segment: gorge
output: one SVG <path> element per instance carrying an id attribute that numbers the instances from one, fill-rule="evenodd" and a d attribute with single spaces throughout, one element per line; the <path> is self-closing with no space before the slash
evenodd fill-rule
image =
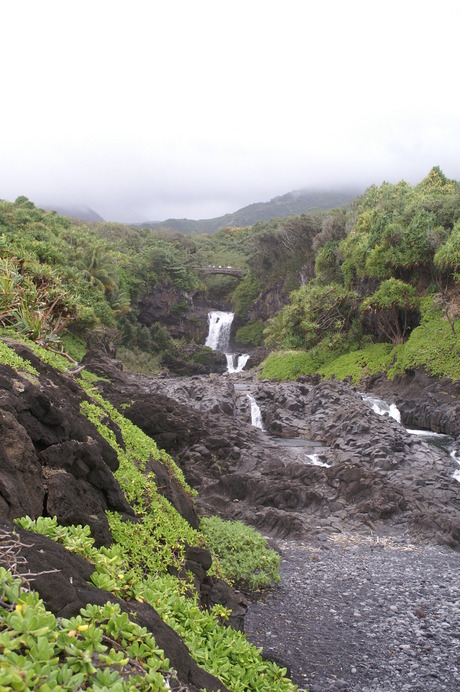
<path id="1" fill-rule="evenodd" d="M 377 402 L 347 383 L 304 378 L 297 382 L 279 383 L 257 380 L 251 372 L 204 377 L 153 379 L 121 374 L 115 386 L 105 381 L 98 385 L 106 397 L 124 410 L 127 416 L 173 455 L 196 490 L 198 511 L 245 521 L 265 533 L 282 553 L 283 584 L 250 606 L 245 619 L 248 636 L 276 659 L 289 665 L 294 682 L 309 690 L 348 690 L 451 689 L 459 678 L 456 662 L 456 639 L 437 623 L 455 617 L 460 537 L 459 484 L 452 476 L 459 467 L 448 451 L 427 443 L 423 437 L 410 433 L 392 416 L 375 413 Z M 393 392 L 404 423 L 405 411 L 410 411 L 410 425 L 422 425 L 427 416 L 437 416 L 442 406 L 445 431 L 456 441 L 459 434 L 455 383 L 450 385 L 450 409 L 434 381 L 416 405 L 415 399 L 402 400 L 404 386 Z M 266 431 L 254 426 L 248 394 L 257 402 Z M 100 356 L 87 364 L 99 373 L 110 374 L 110 363 Z M 427 615 L 414 631 L 417 610 Z M 398 667 L 391 666 L 393 648 L 397 651 Z M 165 400 L 172 415 L 164 420 Z M 358 604 L 365 593 L 366 613 Z"/>
<path id="2" fill-rule="evenodd" d="M 456 639 L 443 624 L 455 618 L 460 536 L 459 486 L 453 475 L 459 466 L 452 455 L 407 431 L 404 425 L 423 429 L 429 419 L 436 431 L 451 435 L 455 448 L 459 439 L 458 384 L 427 379 L 423 374 L 393 383 L 368 380 L 364 396 L 386 396 L 400 410 L 403 425 L 393 417 L 376 413 L 359 390 L 349 383 L 312 377 L 281 383 L 258 379 L 252 371 L 185 377 L 150 377 L 123 371 L 119 363 L 101 349 L 85 354 L 84 368 L 95 376 L 91 386 L 172 456 L 198 494 L 194 503 L 198 512 L 246 522 L 262 531 L 282 554 L 282 584 L 251 604 L 245 619 L 247 636 L 273 659 L 290 668 L 292 678 L 302 689 L 370 691 L 409 689 L 450 689 L 457 684 Z M 13 375 L 2 365 L 3 448 L 8 461 L 0 481 L 6 501 L 4 516 L 57 514 L 61 522 L 88 524 L 101 544 L 110 541 L 104 507 L 132 516 L 132 511 L 110 474 L 115 459 L 107 444 L 83 426 L 77 414 L 78 388 L 71 375 L 57 376 L 22 345 L 12 344 L 40 370 L 40 382 Z M 168 481 L 166 492 L 193 524 L 196 520 L 195 511 Z M 33 458 L 36 449 L 46 472 L 44 486 Z M 247 606 L 236 598 L 232 606 L 240 622 Z M 50 600 L 61 592 L 54 587 L 40 587 Z M 24 472 L 35 480 L 24 487 Z M 13 431 L 23 430 L 21 446 Z M 97 446 L 84 443 L 90 433 Z M 256 423 L 253 401 L 261 414 Z M 217 689 L 209 679 L 207 689 Z"/>
<path id="3" fill-rule="evenodd" d="M 293 692 L 295 685 L 310 691 L 389 692 L 454 690 L 460 686 L 457 621 L 460 530 L 460 456 L 459 283 L 460 185 L 435 168 L 422 183 L 373 186 L 349 208 L 219 231 L 213 236 L 191 237 L 106 224 L 84 228 L 37 208 L 25 198 L 0 203 L 2 234 L 2 338 L 0 345 L 0 535 L 2 566 L 24 576 L 32 572 L 37 593 L 66 634 L 49 631 L 48 650 L 59 643 L 60 677 L 70 675 L 64 655 L 72 639 L 72 665 L 90 670 L 84 684 L 106 685 L 116 672 L 109 656 L 77 663 L 77 650 L 98 627 L 91 621 L 66 621 L 103 606 L 144 625 L 159 645 L 157 689 Z M 214 519 L 231 528 L 254 526 L 280 554 L 282 583 L 256 593 L 237 575 L 236 589 L 225 583 L 211 539 L 202 527 Z M 148 659 L 140 668 L 139 648 L 125 658 L 121 636 L 111 656 L 127 662 L 119 678 L 139 674 L 147 686 Z M 20 624 L 32 608 L 7 587 L 3 621 Z M 240 558 L 247 544 L 236 531 L 226 554 Z M 18 653 L 7 644 L 0 656 L 14 667 Z M 201 271 L 214 265 L 238 268 L 230 274 Z M 2 636 L 24 646 L 8 629 Z"/>

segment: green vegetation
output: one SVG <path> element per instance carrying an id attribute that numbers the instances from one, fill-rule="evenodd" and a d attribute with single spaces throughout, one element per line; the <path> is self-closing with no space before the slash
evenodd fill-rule
<path id="1" fill-rule="evenodd" d="M 148 374 L 159 369 L 165 357 L 173 362 L 191 358 L 185 343 L 171 337 L 165 326 L 156 323 L 148 327 L 138 320 L 139 297 L 165 286 L 178 292 L 170 315 L 188 320 L 189 296 L 198 291 L 222 303 L 231 303 L 240 323 L 236 343 L 250 347 L 263 343 L 281 351 L 302 350 L 310 352 L 310 361 L 319 367 L 342 355 L 381 342 L 404 345 L 421 322 L 420 300 L 431 294 L 433 305 L 441 305 L 443 317 L 453 330 L 457 316 L 455 294 L 460 274 L 460 185 L 435 168 L 415 187 L 405 182 L 372 186 L 347 208 L 311 211 L 295 216 L 258 221 L 251 226 L 230 225 L 210 235 L 185 236 L 180 233 L 103 223 L 85 224 L 38 209 L 23 196 L 14 203 L 0 202 L 0 324 L 7 333 L 19 334 L 80 360 L 84 351 L 84 336 L 99 326 L 111 329 L 127 367 Z M 289 302 L 265 323 L 257 319 L 253 305 L 262 299 L 264 305 L 284 303 L 289 295 Z M 243 269 L 243 279 L 200 272 L 200 268 L 222 265 Z M 280 198 L 278 208 L 295 201 Z M 311 370 L 311 364 L 305 363 L 299 370 Z"/>
<path id="2" fill-rule="evenodd" d="M 292 379 L 301 374 L 319 373 L 324 376 L 350 377 L 355 381 L 367 374 L 384 371 L 389 375 L 422 366 L 431 374 L 459 378 L 457 320 L 460 315 L 457 298 L 459 275 L 460 184 L 455 181 L 448 180 L 438 168 L 434 168 L 422 182 L 413 187 L 404 182 L 371 187 L 353 203 L 350 211 L 340 210 L 332 212 L 323 218 L 321 230 L 314 236 L 311 246 L 314 256 L 314 272 L 305 284 L 290 294 L 290 302 L 266 323 L 265 343 L 280 349 L 280 354 L 268 356 L 261 376 Z"/>
<path id="3" fill-rule="evenodd" d="M 166 229 L 186 234 L 197 233 L 213 234 L 223 227 L 249 227 L 260 221 L 268 221 L 274 218 L 279 219 L 305 213 L 311 210 L 324 209 L 330 209 L 347 204 L 360 192 L 356 189 L 349 190 L 321 191 L 297 190 L 274 198 L 267 202 L 253 203 L 237 211 L 217 218 L 196 220 L 182 219 L 170 219 L 163 222 L 143 224 L 144 227 L 155 229 Z"/>
<path id="4" fill-rule="evenodd" d="M 431 376 L 460 378 L 460 186 L 435 167 L 421 183 L 372 186 L 348 208 L 256 222 L 252 227 L 227 227 L 210 236 L 186 237 L 180 234 L 105 223 L 86 225 L 37 208 L 23 196 L 12 203 L 0 202 L 0 326 L 3 335 L 22 339 L 41 360 L 64 371 L 84 356 L 88 331 L 98 329 L 112 336 L 128 366 L 149 373 L 158 368 L 164 357 L 178 358 L 184 345 L 161 324 L 145 325 L 138 320 L 139 298 L 161 286 L 172 287 L 178 296 L 172 314 L 186 319 L 190 295 L 201 290 L 232 304 L 241 324 L 236 336 L 239 345 L 259 345 L 262 341 L 276 349 L 264 362 L 260 376 L 280 380 L 315 374 L 358 382 L 366 376 L 384 372 L 388 378 L 422 366 Z M 268 549 L 263 538 L 243 525 L 212 518 L 203 520 L 202 532 L 194 531 L 158 491 L 151 463 L 154 459 L 167 467 L 187 493 L 192 493 L 175 462 L 97 393 L 97 379 L 83 371 L 78 381 L 86 393 L 81 409 L 118 454 L 119 466 L 116 476 L 139 521 L 127 522 L 115 511 L 107 514 L 115 545 L 96 550 L 87 527 L 59 527 L 54 519 L 21 520 L 23 527 L 45 533 L 94 563 L 93 583 L 112 594 L 150 603 L 183 638 L 198 664 L 220 677 L 231 690 L 295 690 L 282 669 L 262 660 L 260 653 L 242 635 L 221 625 L 229 615 L 222 607 L 204 613 L 192 593 L 191 584 L 168 573 L 183 568 L 186 545 L 209 545 L 216 556 L 216 571 L 255 588 L 278 581 L 279 556 Z M 111 605 L 85 608 L 77 619 L 59 621 L 44 609 L 37 596 L 13 574 L 1 572 L 6 587 L 0 629 L 0 689 L 108 689 L 165 689 L 170 666 L 151 639 Z M 36 367 L 16 354 L 7 342 L 0 342 L 0 360 L 28 379 L 38 377 Z M 248 321 L 257 300 L 270 296 L 280 304 L 289 295 L 289 302 L 268 321 Z M 244 270 L 243 279 L 199 274 L 198 269 L 210 265 L 232 266 Z M 135 651 L 142 679 L 132 681 L 123 661 Z M 194 354 L 196 363 L 207 363 L 210 351 L 204 347 Z M 116 440 L 110 421 L 120 428 L 123 444 Z M 98 651 L 98 666 L 89 652 Z"/>
<path id="5" fill-rule="evenodd" d="M 431 296 L 427 296 L 422 302 L 422 318 L 420 326 L 414 329 L 406 343 L 397 349 L 394 365 L 388 369 L 388 375 L 390 379 L 397 374 L 423 367 L 429 375 L 437 377 L 449 377 L 453 379 L 460 379 L 460 341 L 458 337 L 460 330 L 460 317 L 450 322 L 446 319 L 443 310 L 435 305 Z"/>
<path id="6" fill-rule="evenodd" d="M 15 370 L 29 373 L 34 375 L 38 375 L 37 370 L 33 367 L 29 361 L 25 360 L 18 355 L 17 355 L 15 351 L 2 341 L 0 341 L 0 362 L 11 367 Z"/>
<path id="7" fill-rule="evenodd" d="M 8 571 L 0 567 L 0 578 L 3 584 L 3 602 L 1 608 L 0 635 L 2 646 L 0 657 L 0 690 L 38 690 L 42 692 L 83 689 L 128 691 L 133 689 L 168 690 L 167 677 L 171 672 L 168 660 L 157 646 L 153 636 L 122 613 L 118 604 L 107 603 L 103 606 L 89 605 L 77 616 L 69 619 L 57 618 L 46 609 L 36 593 L 31 591 Z M 132 660 L 136 660 L 138 673 L 133 675 Z"/>
<path id="8" fill-rule="evenodd" d="M 245 346 L 260 346 L 263 342 L 263 338 L 264 326 L 263 322 L 257 321 L 255 322 L 250 322 L 236 331 L 235 338 L 238 345 Z"/>
<path id="9" fill-rule="evenodd" d="M 286 678 L 286 670 L 263 659 L 259 650 L 247 641 L 245 635 L 224 626 L 230 612 L 221 606 L 203 612 L 191 582 L 172 576 L 170 569 L 180 570 L 184 565 L 184 554 L 186 545 L 204 545 L 206 536 L 192 529 L 158 490 L 149 462 L 154 459 L 165 465 L 186 492 L 193 494 L 173 459 L 102 397 L 94 386 L 100 378 L 83 371 L 78 380 L 89 398 L 81 403 L 82 411 L 117 452 L 120 466 L 115 475 L 136 513 L 137 522 L 124 521 L 119 513 L 107 512 L 114 542 L 111 547 L 96 548 L 88 526 L 60 526 L 55 518 L 21 519 L 16 521 L 25 529 L 43 534 L 83 557 L 93 565 L 92 583 L 109 594 L 133 601 L 147 602 L 155 608 L 165 622 L 181 636 L 198 664 L 221 679 L 234 692 L 265 690 L 292 692 L 297 688 Z M 0 690 L 65 690 L 89 688 L 96 690 L 164 690 L 171 672 L 169 663 L 151 635 L 110 602 L 103 606 L 87 605 L 76 618 L 62 619 L 47 611 L 28 583 L 3 569 L 0 574 L 4 584 L 4 599 L 1 607 L 0 636 Z M 242 543 L 242 557 L 237 572 L 234 560 L 228 568 L 236 578 L 242 577 L 255 587 L 278 581 L 279 556 L 265 547 L 265 540 L 254 531 L 235 526 L 230 535 Z M 22 373 L 27 369 L 27 361 L 18 357 L 11 348 L 0 342 L 0 359 Z M 66 370 L 70 364 L 67 358 L 33 343 L 33 351 L 61 370 Z M 118 443 L 109 424 L 111 420 L 120 428 L 123 445 Z M 227 568 L 215 563 L 218 574 L 225 574 Z M 132 660 L 136 660 L 136 673 L 132 667 Z"/>
<path id="10" fill-rule="evenodd" d="M 41 518 L 34 522 L 27 517 L 17 521 L 25 528 L 45 535 L 91 561 L 95 569 L 91 579 L 96 586 L 125 599 L 146 602 L 153 606 L 164 620 L 183 638 L 191 654 L 198 664 L 221 679 L 234 692 L 269 689 L 284 692 L 294 692 L 296 688 L 285 676 L 286 670 L 263 660 L 258 650 L 246 640 L 246 635 L 221 625 L 228 618 L 229 612 L 219 604 L 207 613 L 200 609 L 197 598 L 188 594 L 187 584 L 170 575 L 151 572 L 142 575 L 127 567 L 121 546 L 116 544 L 108 548 L 95 549 L 88 527 L 60 527 L 55 519 Z M 120 649 L 124 654 L 117 659 L 120 665 L 139 648 L 147 655 L 147 674 L 152 675 L 169 668 L 169 662 L 144 630 L 139 631 L 126 614 L 121 615 L 116 607 L 109 603 L 102 607 L 89 605 L 81 611 L 81 615 L 71 620 L 72 637 L 76 637 L 75 648 L 80 649 L 83 662 L 76 661 L 77 672 L 82 668 L 86 675 L 95 675 L 93 660 L 95 629 L 107 627 L 108 636 L 114 639 L 120 638 Z M 52 640 L 61 627 L 61 619 L 49 623 Z M 148 679 L 140 682 L 138 689 L 154 689 L 163 690 L 163 686 L 151 687 Z M 114 655 L 104 653 L 103 663 L 109 663 Z M 147 639 L 147 647 L 141 645 L 145 643 L 141 635 Z"/>
<path id="11" fill-rule="evenodd" d="M 83 351 L 81 341 L 89 331 L 101 325 L 118 331 L 118 338 L 128 346 L 148 351 L 155 334 L 146 334 L 137 319 L 137 302 L 141 294 L 162 283 L 184 291 L 192 291 L 204 286 L 192 268 L 196 246 L 180 235 L 154 233 L 118 224 L 85 224 L 37 208 L 26 197 L 19 197 L 13 204 L 0 200 L 0 327 L 42 344 L 57 345 L 63 342 L 81 357 Z"/>
<path id="12" fill-rule="evenodd" d="M 266 539 L 252 528 L 238 521 L 225 521 L 216 516 L 201 519 L 200 527 L 205 537 L 208 546 L 217 558 L 224 577 L 229 580 L 239 583 L 247 583 L 252 590 L 260 587 L 280 582 L 279 570 L 280 556 L 273 550 L 268 548 Z"/>
<path id="13" fill-rule="evenodd" d="M 259 295 L 262 289 L 263 284 L 251 270 L 242 282 L 237 286 L 232 295 L 232 301 L 236 317 L 237 316 L 245 316 L 249 308 Z"/>
<path id="14" fill-rule="evenodd" d="M 377 374 L 387 372 L 394 362 L 395 354 L 395 349 L 391 344 L 385 343 L 379 343 L 377 344 L 372 344 L 364 348 L 340 356 L 319 369 L 320 374 L 325 378 L 329 378 L 333 377 L 339 379 L 351 378 L 356 385 L 363 377 Z"/>
<path id="15" fill-rule="evenodd" d="M 293 380 L 302 375 L 311 375 L 317 372 L 324 362 L 324 355 L 317 349 L 308 352 L 300 350 L 292 350 L 276 351 L 271 353 L 264 362 L 261 377 L 280 381 L 287 380 Z"/>

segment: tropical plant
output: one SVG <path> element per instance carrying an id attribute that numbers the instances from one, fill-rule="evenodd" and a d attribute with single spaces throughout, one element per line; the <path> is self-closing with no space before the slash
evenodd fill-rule
<path id="1" fill-rule="evenodd" d="M 97 287 L 105 294 L 109 294 L 116 290 L 117 286 L 117 281 L 115 277 L 115 268 L 112 259 L 106 249 L 101 243 L 97 243 L 86 249 L 81 249 L 78 253 L 77 267 L 81 270 L 83 277 L 91 284 Z"/>
<path id="2" fill-rule="evenodd" d="M 270 585 L 281 581 L 279 573 L 280 555 L 268 547 L 266 539 L 259 533 L 250 527 L 238 521 L 226 521 L 216 516 L 201 519 L 200 527 L 206 539 L 207 545 L 218 559 L 223 576 L 228 580 L 237 582 L 240 586 L 245 583 L 252 589 Z"/>
<path id="3" fill-rule="evenodd" d="M 368 313 L 374 317 L 377 322 L 379 328 L 386 338 L 395 345 L 402 343 L 406 340 L 408 333 L 414 324 L 414 313 L 418 314 L 420 301 L 415 288 L 398 279 L 392 278 L 382 282 L 379 289 L 361 303 L 361 313 Z"/>

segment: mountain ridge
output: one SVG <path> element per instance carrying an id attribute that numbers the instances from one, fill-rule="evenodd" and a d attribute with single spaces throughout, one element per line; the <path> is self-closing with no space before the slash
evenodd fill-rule
<path id="1" fill-rule="evenodd" d="M 199 219 L 177 218 L 171 218 L 161 221 L 145 221 L 133 223 L 125 223 L 124 225 L 155 230 L 169 230 L 186 234 L 203 233 L 213 233 L 227 226 L 246 227 L 260 221 L 267 221 L 273 218 L 280 218 L 302 214 L 314 209 L 326 210 L 347 205 L 353 199 L 363 194 L 364 189 L 357 187 L 344 187 L 325 189 L 315 189 L 303 188 L 285 193 L 274 197 L 266 202 L 254 202 L 241 208 L 217 217 Z M 60 215 L 93 223 L 102 223 L 106 220 L 97 212 L 86 204 L 39 204 L 38 206 L 47 211 L 54 211 Z"/>
<path id="2" fill-rule="evenodd" d="M 357 187 L 343 187 L 329 190 L 319 190 L 303 189 L 295 190 L 273 198 L 267 202 L 258 202 L 252 203 L 233 212 L 209 219 L 198 219 L 200 220 L 171 218 L 164 221 L 146 222 L 133 225 L 154 230 L 170 230 L 183 233 L 212 233 L 228 226 L 249 226 L 259 221 L 266 221 L 272 219 L 298 215 L 314 209 L 326 210 L 346 205 L 352 200 L 362 194 L 364 190 Z"/>

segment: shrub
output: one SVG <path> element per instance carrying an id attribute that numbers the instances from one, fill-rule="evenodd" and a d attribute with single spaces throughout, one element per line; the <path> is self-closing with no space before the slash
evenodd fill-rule
<path id="1" fill-rule="evenodd" d="M 370 344 L 365 348 L 341 355 L 319 369 L 319 373 L 326 378 L 336 378 L 341 380 L 350 377 L 356 385 L 363 377 L 376 374 L 382 372 L 386 372 L 394 360 L 396 351 L 391 344 L 386 343 Z"/>
<path id="2" fill-rule="evenodd" d="M 327 352 L 319 353 L 318 349 L 314 349 L 308 352 L 306 351 L 280 351 L 271 353 L 264 362 L 262 371 L 260 377 L 281 381 L 286 380 L 293 380 L 302 375 L 310 375 L 316 373 L 321 366 L 327 359 Z"/>
<path id="3" fill-rule="evenodd" d="M 246 582 L 252 589 L 280 582 L 279 568 L 280 556 L 273 550 L 268 548 L 266 539 L 257 531 L 239 521 L 225 521 L 216 516 L 203 518 L 200 527 L 212 552 L 217 556 L 224 578 L 238 582 Z"/>
<path id="4" fill-rule="evenodd" d="M 247 346 L 247 345 L 258 346 L 262 344 L 263 340 L 264 324 L 258 321 L 259 322 L 251 322 L 240 328 L 236 332 L 236 341 L 238 345 Z"/>

